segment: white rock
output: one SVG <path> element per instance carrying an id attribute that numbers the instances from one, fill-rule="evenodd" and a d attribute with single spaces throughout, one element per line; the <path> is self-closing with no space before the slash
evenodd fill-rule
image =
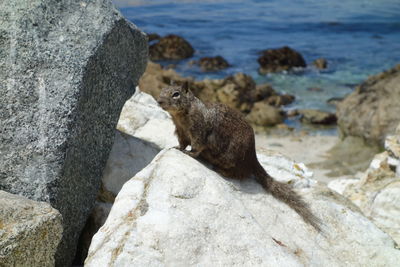
<path id="1" fill-rule="evenodd" d="M 318 233 L 287 206 L 264 192 L 261 186 L 252 181 L 238 181 L 223 178 L 197 161 L 174 149 L 161 151 L 152 163 L 125 184 L 116 199 L 110 214 L 104 226 L 94 235 L 85 266 L 243 266 L 397 266 L 400 261 L 400 251 L 396 249 L 393 240 L 360 213 L 357 208 L 347 206 L 346 201 L 338 195 L 320 186 L 303 186 L 299 189 L 311 206 L 314 213 L 323 220 L 325 236 Z M 295 167 L 293 162 L 288 166 L 276 160 L 280 165 L 265 166 L 272 176 L 292 181 L 307 179 L 302 172 L 298 175 L 287 170 Z"/>
<path id="2" fill-rule="evenodd" d="M 343 195 L 349 199 L 361 209 L 365 215 L 371 219 L 376 225 L 387 232 L 394 238 L 396 242 L 400 243 L 400 209 L 399 205 L 400 201 L 400 179 L 397 177 L 390 164 L 390 157 L 388 152 L 383 152 L 375 156 L 369 168 L 358 182 L 348 187 L 344 190 Z"/>
<path id="3" fill-rule="evenodd" d="M 396 176 L 399 177 L 400 177 L 400 163 L 399 163 L 396 168 Z"/>
<path id="4" fill-rule="evenodd" d="M 370 207 L 365 213 L 376 223 L 376 225 L 391 235 L 396 242 L 400 244 L 400 210 L 399 206 L 400 200 L 400 180 L 397 178 L 397 182 L 393 182 L 388 185 L 383 189 L 377 193 Z"/>
<path id="5" fill-rule="evenodd" d="M 328 188 L 340 194 L 343 194 L 348 187 L 357 183 L 361 180 L 358 179 L 336 179 L 328 183 Z"/>
<path id="6" fill-rule="evenodd" d="M 161 109 L 153 97 L 145 93 L 141 92 L 137 86 L 135 93 L 125 104 L 122 110 L 118 124 L 117 129 L 125 133 L 154 144 L 160 149 L 177 146 L 178 144 L 177 138 L 174 135 L 175 127 L 168 113 Z"/>
<path id="7" fill-rule="evenodd" d="M 111 151 L 103 174 L 102 181 L 104 188 L 116 196 L 118 194 L 124 183 L 134 176 L 138 172 L 148 165 L 158 153 L 160 150 L 154 145 L 127 134 L 121 132 L 117 130 L 116 132 L 114 144 Z"/>
<path id="8" fill-rule="evenodd" d="M 328 186 L 332 189 L 345 196 L 361 209 L 361 211 L 379 227 L 390 235 L 398 243 L 400 243 L 400 180 L 394 169 L 395 166 L 393 162 L 394 158 L 390 156 L 395 154 L 393 148 L 395 147 L 393 142 L 388 142 L 394 140 L 398 137 L 389 136 L 386 141 L 386 151 L 376 155 L 375 156 L 366 172 L 362 175 L 361 179 L 349 180 L 338 179 L 330 182 Z"/>

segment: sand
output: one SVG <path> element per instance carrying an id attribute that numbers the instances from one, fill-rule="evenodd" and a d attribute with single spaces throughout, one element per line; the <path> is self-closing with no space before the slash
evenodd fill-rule
<path id="1" fill-rule="evenodd" d="M 256 134 L 256 148 L 266 149 L 281 153 L 297 162 L 304 162 L 314 173 L 314 179 L 315 179 L 323 183 L 327 183 L 332 180 L 338 178 L 354 178 L 359 176 L 359 173 L 353 172 L 355 173 L 344 175 L 341 174 L 332 176 L 332 169 L 330 168 L 324 169 L 323 164 L 330 160 L 331 156 L 330 150 L 341 140 L 336 136 L 303 135 L 283 136 L 271 136 Z"/>

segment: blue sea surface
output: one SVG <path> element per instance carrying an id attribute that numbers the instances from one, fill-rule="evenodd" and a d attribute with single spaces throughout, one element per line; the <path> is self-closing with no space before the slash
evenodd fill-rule
<path id="1" fill-rule="evenodd" d="M 186 76 L 192 76 L 197 79 L 212 78 L 221 78 L 237 72 L 243 72 L 251 75 L 259 83 L 270 82 L 277 91 L 296 95 L 296 101 L 286 108 L 309 108 L 334 111 L 335 107 L 325 102 L 332 97 L 342 97 L 351 92 L 355 85 L 361 82 L 369 76 L 390 68 L 400 62 L 400 0 L 351 0 L 343 1 L 321 0 L 274 0 L 264 1 L 256 0 L 238 1 L 218 0 L 210 1 L 122 0 L 113 1 L 124 15 L 145 32 L 163 35 L 174 33 L 182 36 L 192 44 L 196 51 L 194 58 L 177 62 L 176 70 Z M 261 50 L 281 47 L 286 45 L 302 53 L 308 65 L 306 69 L 297 72 L 259 75 L 257 59 Z M 201 72 L 199 68 L 188 64 L 189 60 L 221 54 L 233 66 L 223 71 L 212 73 Z M 312 65 L 312 61 L 321 57 L 326 58 L 328 62 L 328 70 L 318 71 Z M 323 88 L 321 92 L 308 91 L 313 87 Z"/>

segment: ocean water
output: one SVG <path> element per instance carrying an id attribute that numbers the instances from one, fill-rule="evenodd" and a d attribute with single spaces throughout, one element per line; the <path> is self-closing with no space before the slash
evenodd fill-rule
<path id="1" fill-rule="evenodd" d="M 192 76 L 197 79 L 212 78 L 221 78 L 237 72 L 243 72 L 251 75 L 259 83 L 270 82 L 277 91 L 296 95 L 296 101 L 285 109 L 309 108 L 334 111 L 335 107 L 325 102 L 332 97 L 342 97 L 351 92 L 356 85 L 371 75 L 392 67 L 400 62 L 400 0 L 351 0 L 343 1 L 321 0 L 275 0 L 263 1 L 257 0 L 237 1 L 219 0 L 209 1 L 183 0 L 179 1 L 155 0 L 116 0 L 114 2 L 124 15 L 131 21 L 146 32 L 164 35 L 173 33 L 182 36 L 192 44 L 196 51 L 192 59 L 175 62 L 164 62 L 164 64 L 176 64 L 176 70 L 186 76 Z M 257 59 L 261 50 L 281 47 L 286 45 L 292 47 L 303 55 L 308 65 L 306 69 L 294 72 L 263 75 L 258 74 L 258 66 Z M 233 66 L 229 69 L 213 73 L 205 73 L 195 66 L 188 64 L 189 60 L 221 54 Z M 321 57 L 326 58 L 328 62 L 328 70 L 319 71 L 312 67 L 312 61 Z M 323 90 L 319 92 L 308 91 L 313 87 L 318 87 Z"/>

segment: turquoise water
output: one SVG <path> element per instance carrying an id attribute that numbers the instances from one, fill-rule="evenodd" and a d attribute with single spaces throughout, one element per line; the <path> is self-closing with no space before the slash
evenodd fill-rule
<path id="1" fill-rule="evenodd" d="M 311 108 L 334 111 L 334 107 L 325 102 L 332 97 L 341 97 L 351 92 L 355 85 L 371 75 L 391 67 L 400 62 L 400 0 L 377 0 L 373 1 L 353 0 L 342 1 L 318 0 L 226 1 L 172 1 L 150 0 L 145 1 L 131 0 L 114 1 L 124 15 L 144 31 L 163 35 L 171 33 L 182 35 L 197 49 L 193 60 L 205 56 L 222 55 L 234 66 L 226 70 L 215 73 L 203 73 L 196 67 L 190 66 L 187 60 L 177 62 L 177 71 L 188 76 L 193 76 L 198 79 L 209 78 L 221 78 L 236 72 L 244 72 L 253 76 L 258 83 L 270 82 L 278 91 L 296 95 L 296 101 L 286 108 Z M 301 53 L 309 65 L 306 69 L 295 73 L 259 75 L 257 59 L 259 51 L 270 48 L 275 48 L 288 45 Z M 313 68 L 311 62 L 320 56 L 328 59 L 328 70 L 320 72 Z M 311 92 L 306 89 L 312 87 L 321 87 L 323 92 Z"/>

